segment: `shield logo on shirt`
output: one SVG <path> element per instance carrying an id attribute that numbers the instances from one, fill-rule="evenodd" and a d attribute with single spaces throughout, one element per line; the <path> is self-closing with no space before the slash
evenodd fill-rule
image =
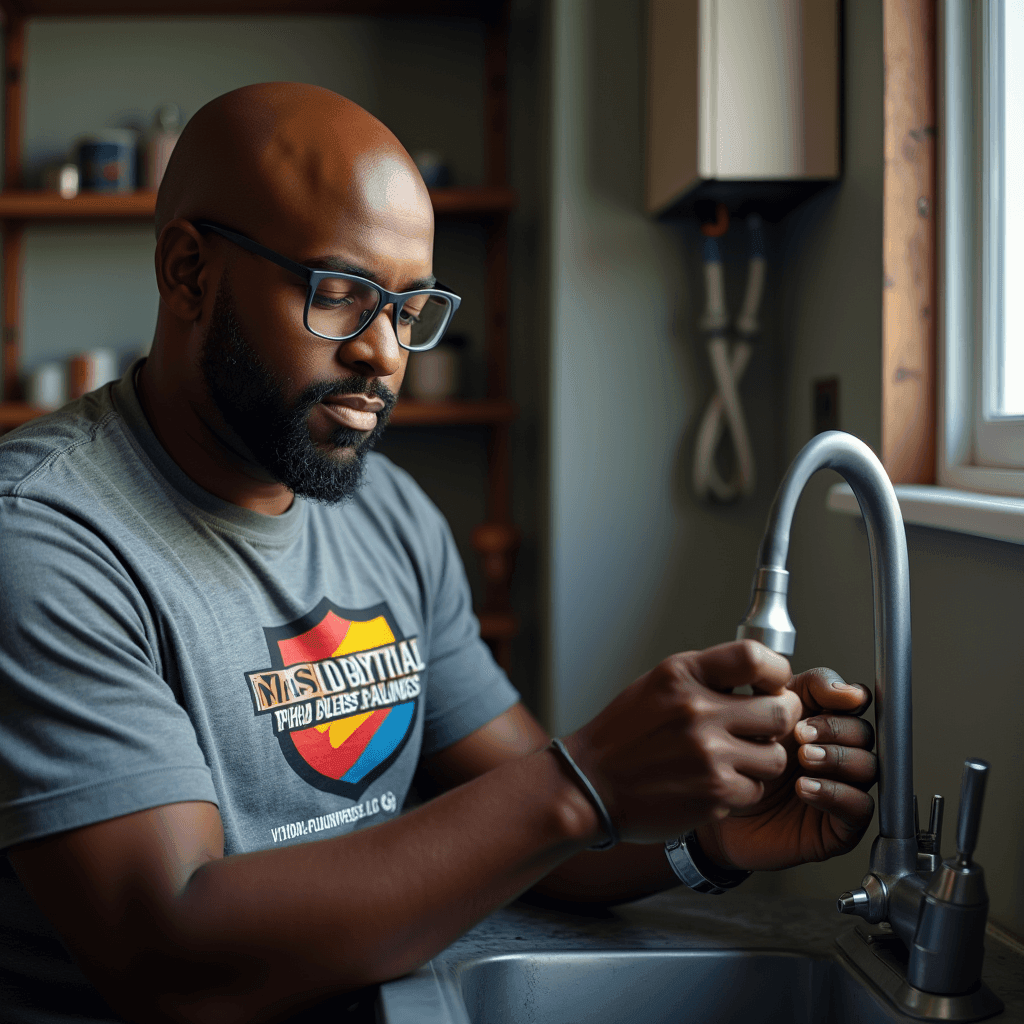
<path id="1" fill-rule="evenodd" d="M 313 610 L 285 626 L 264 629 L 271 661 L 271 668 L 245 673 L 256 715 L 269 717 L 285 758 L 297 775 L 316 788 L 355 800 L 399 757 L 413 731 L 424 666 L 415 637 L 402 636 L 386 603 L 356 611 L 341 609 L 325 598 Z"/>

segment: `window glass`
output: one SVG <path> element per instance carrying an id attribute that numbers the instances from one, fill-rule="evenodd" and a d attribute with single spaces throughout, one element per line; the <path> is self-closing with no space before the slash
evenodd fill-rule
<path id="1" fill-rule="evenodd" d="M 1002 148 L 1003 163 L 1002 188 L 1003 224 L 1002 297 L 1003 303 L 1001 356 L 998 389 L 994 411 L 997 416 L 1024 416 L 1024 62 L 1020 58 L 1024 51 L 1024 3 L 1013 2 L 1004 4 L 1004 16 L 1001 69 L 1003 73 Z"/>

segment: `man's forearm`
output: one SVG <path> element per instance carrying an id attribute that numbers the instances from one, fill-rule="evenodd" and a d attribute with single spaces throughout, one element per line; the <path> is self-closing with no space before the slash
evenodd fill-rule
<path id="1" fill-rule="evenodd" d="M 667 860 L 662 843 L 646 845 L 623 843 L 607 852 L 582 852 L 558 865 L 533 887 L 532 891 L 543 897 L 570 903 L 612 905 L 628 902 L 680 885 Z"/>
<path id="2" fill-rule="evenodd" d="M 119 992 L 118 1007 L 140 1018 L 158 989 L 166 993 L 159 1000 L 168 1018 L 204 1020 L 256 1020 L 302 1006 L 315 996 L 352 989 L 407 973 L 431 957 L 487 914 L 520 894 L 595 837 L 595 816 L 586 799 L 564 775 L 551 753 L 545 751 L 503 766 L 393 821 L 337 839 L 212 860 L 195 871 L 167 909 L 166 928 L 147 934 L 140 922 L 134 952 L 121 977 L 114 977 L 106 963 L 87 964 L 106 996 Z"/>

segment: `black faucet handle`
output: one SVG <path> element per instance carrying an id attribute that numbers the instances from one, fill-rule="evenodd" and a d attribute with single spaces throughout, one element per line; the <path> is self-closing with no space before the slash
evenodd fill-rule
<path id="1" fill-rule="evenodd" d="M 914 824 L 917 843 L 917 871 L 921 876 L 933 874 L 941 863 L 941 834 L 944 802 L 942 795 L 935 795 L 932 799 L 928 827 L 923 831 L 920 826 L 918 807 L 918 800 L 915 793 L 913 801 L 914 813 Z"/>
<path id="2" fill-rule="evenodd" d="M 929 819 L 928 831 L 932 838 L 933 844 L 933 849 L 936 854 L 941 854 L 941 837 L 943 821 L 944 799 L 940 794 L 934 794 L 932 800 Z"/>
<path id="3" fill-rule="evenodd" d="M 968 758 L 965 762 L 962 779 L 957 831 L 957 844 L 958 866 L 969 867 L 977 842 L 985 787 L 990 766 L 988 762 L 978 758 Z"/>

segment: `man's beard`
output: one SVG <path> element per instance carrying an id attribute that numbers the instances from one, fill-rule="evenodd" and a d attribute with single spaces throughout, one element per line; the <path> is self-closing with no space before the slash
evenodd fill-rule
<path id="1" fill-rule="evenodd" d="M 286 381 L 272 373 L 243 336 L 235 314 L 233 301 L 225 278 L 218 289 L 201 355 L 202 372 L 210 395 L 225 422 L 235 431 L 259 465 L 294 493 L 320 503 L 335 504 L 350 498 L 361 484 L 365 458 L 386 427 L 397 396 L 379 381 L 357 376 L 307 386 L 289 406 L 284 398 Z M 333 449 L 351 448 L 351 455 L 344 460 L 318 447 L 310 438 L 307 420 L 311 410 L 324 398 L 344 394 L 363 394 L 381 399 L 385 403 L 370 434 L 339 426 L 327 442 Z M 319 343 L 311 335 L 310 344 Z"/>

